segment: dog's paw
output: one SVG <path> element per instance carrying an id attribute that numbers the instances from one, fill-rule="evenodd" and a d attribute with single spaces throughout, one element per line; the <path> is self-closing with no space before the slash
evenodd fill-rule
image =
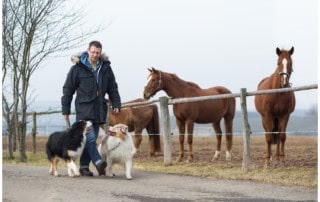
<path id="1" fill-rule="evenodd" d="M 106 174 L 106 176 L 111 177 L 111 178 L 115 177 L 115 174 Z"/>
<path id="2" fill-rule="evenodd" d="M 58 171 L 55 171 L 54 174 L 54 176 L 59 177 L 59 175 Z"/>
<path id="3" fill-rule="evenodd" d="M 106 174 L 106 176 L 111 177 L 115 177 L 115 174 L 113 172 L 109 171 L 107 171 Z"/>
<path id="4" fill-rule="evenodd" d="M 49 170 L 49 174 L 52 175 L 53 175 L 53 170 L 52 165 Z"/>
<path id="5" fill-rule="evenodd" d="M 128 180 L 132 180 L 132 176 L 127 176 L 126 179 Z"/>
<path id="6" fill-rule="evenodd" d="M 74 176 L 77 177 L 81 176 L 80 175 L 80 172 L 75 172 Z"/>

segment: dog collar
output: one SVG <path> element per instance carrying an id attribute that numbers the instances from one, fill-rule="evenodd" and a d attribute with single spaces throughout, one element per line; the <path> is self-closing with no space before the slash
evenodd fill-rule
<path id="1" fill-rule="evenodd" d="M 108 131 L 107 135 L 110 136 L 116 136 L 116 132 Z"/>

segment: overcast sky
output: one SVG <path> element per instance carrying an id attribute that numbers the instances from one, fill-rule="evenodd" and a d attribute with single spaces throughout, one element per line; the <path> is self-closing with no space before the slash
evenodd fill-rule
<path id="1" fill-rule="evenodd" d="M 192 0 L 167 0 L 155 1 L 139 0 L 131 1 L 115 0 L 111 1 L 99 0 L 91 0 L 87 7 L 88 13 L 86 19 L 88 27 L 102 20 L 111 25 L 104 31 L 91 37 L 82 48 L 73 50 L 64 57 L 51 60 L 34 74 L 31 81 L 33 95 L 37 96 L 36 101 L 60 101 L 64 81 L 71 66 L 70 55 L 86 49 L 88 43 L 92 40 L 100 40 L 103 45 L 103 51 L 108 55 L 119 86 L 122 101 L 127 101 L 141 97 L 149 72 L 147 68 L 154 67 L 163 71 L 177 74 L 182 79 L 195 82 L 203 88 L 219 85 L 223 85 L 235 93 L 240 92 L 240 88 L 247 88 L 247 91 L 255 91 L 261 79 L 271 74 L 275 71 L 277 60 L 276 47 L 289 49 L 294 45 L 292 83 L 294 87 L 318 83 L 318 18 L 317 14 L 319 6 L 316 0 Z M 296 92 L 296 109 L 309 109 L 318 102 L 317 90 Z M 253 97 L 247 97 L 248 110 L 255 110 L 253 103 Z M 82 4 L 80 0 L 69 0 L 69 4 Z M 166 94 L 161 92 L 151 99 L 155 99 Z M 240 110 L 238 97 L 236 109 Z"/>

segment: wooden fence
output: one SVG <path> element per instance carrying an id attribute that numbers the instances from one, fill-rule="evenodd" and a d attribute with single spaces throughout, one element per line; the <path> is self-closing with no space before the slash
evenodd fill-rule
<path id="1" fill-rule="evenodd" d="M 314 84 L 312 85 L 297 87 L 277 89 L 263 90 L 248 92 L 247 93 L 246 88 L 241 88 L 239 93 L 234 93 L 218 95 L 184 98 L 179 98 L 173 99 L 165 96 L 155 100 L 148 101 L 136 103 L 131 103 L 123 104 L 122 108 L 127 107 L 135 107 L 147 105 L 159 102 L 160 103 L 161 119 L 161 124 L 163 131 L 163 144 L 164 164 L 165 166 L 172 165 L 172 154 L 171 131 L 169 114 L 169 110 L 168 106 L 181 103 L 192 102 L 196 102 L 203 101 L 211 99 L 222 99 L 234 97 L 235 98 L 240 97 L 240 102 L 242 115 L 243 135 L 243 145 L 244 143 L 242 168 L 244 172 L 248 172 L 250 165 L 250 137 L 251 131 L 250 126 L 248 120 L 247 110 L 247 106 L 246 102 L 247 96 L 251 96 L 263 94 L 280 93 L 282 92 L 299 91 L 315 89 L 318 89 L 318 84 Z M 33 115 L 33 127 L 32 132 L 34 139 L 36 134 L 36 115 L 48 114 L 49 112 L 39 112 L 41 113 L 32 112 L 27 115 Z M 50 113 L 61 113 L 61 111 L 55 111 Z M 107 117 L 107 126 L 108 124 L 108 115 Z"/>

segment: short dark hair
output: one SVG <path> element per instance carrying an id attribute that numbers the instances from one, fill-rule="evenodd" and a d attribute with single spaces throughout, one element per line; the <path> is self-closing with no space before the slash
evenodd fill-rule
<path id="1" fill-rule="evenodd" d="M 93 46 L 95 46 L 97 48 L 101 48 L 102 50 L 102 44 L 98 41 L 91 41 L 89 44 L 89 48 Z"/>

